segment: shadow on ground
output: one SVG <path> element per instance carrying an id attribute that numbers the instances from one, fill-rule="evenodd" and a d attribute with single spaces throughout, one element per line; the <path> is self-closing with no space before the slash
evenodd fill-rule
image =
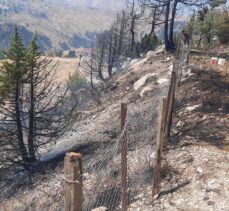
<path id="1" fill-rule="evenodd" d="M 209 144 L 220 148 L 229 145 L 228 133 L 229 129 L 229 84 L 221 74 L 217 72 L 199 69 L 192 67 L 192 72 L 194 75 L 188 79 L 182 82 L 178 90 L 175 106 L 175 112 L 173 122 L 173 130 L 171 140 L 173 144 L 187 145 L 198 144 Z M 193 106 L 193 109 L 187 109 Z M 180 121 L 182 125 L 178 125 Z"/>

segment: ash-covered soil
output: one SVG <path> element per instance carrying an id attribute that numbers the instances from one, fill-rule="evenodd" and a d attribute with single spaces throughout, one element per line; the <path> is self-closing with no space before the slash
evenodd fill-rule
<path id="1" fill-rule="evenodd" d="M 206 58 L 196 56 L 191 58 L 190 65 L 185 67 L 180 87 L 177 88 L 171 133 L 170 139 L 163 153 L 161 180 L 159 197 L 152 203 L 151 191 L 152 187 L 152 167 L 154 152 L 158 106 L 160 97 L 166 94 L 171 68 L 172 60 L 168 59 L 168 55 L 152 55 L 147 58 L 138 61 L 121 72 L 116 73 L 111 81 L 100 86 L 101 104 L 92 103 L 79 111 L 78 119 L 74 131 L 58 142 L 51 152 L 42 159 L 59 156 L 46 165 L 43 172 L 33 175 L 31 186 L 21 180 L 21 185 L 14 183 L 2 190 L 0 210 L 63 210 L 63 157 L 65 151 L 72 150 L 81 152 L 83 157 L 85 184 L 85 202 L 96 199 L 87 197 L 87 192 L 95 183 L 99 185 L 102 180 L 91 170 L 90 166 L 94 165 L 96 159 L 103 161 L 105 153 L 109 158 L 115 155 L 114 160 L 107 162 L 103 171 L 117 166 L 119 158 L 117 154 L 112 154 L 120 137 L 120 102 L 128 103 L 128 118 L 129 123 L 128 136 L 131 141 L 128 154 L 129 162 L 129 190 L 131 197 L 128 211 L 148 211 L 157 210 L 174 211 L 178 210 L 191 211 L 225 211 L 229 210 L 229 181 L 228 177 L 229 167 L 229 111 L 228 78 L 225 77 L 224 68 L 209 67 Z M 134 89 L 138 80 L 147 75 L 145 82 L 139 89 Z M 96 194 L 97 199 L 102 195 Z M 8 198 L 6 192 L 11 194 Z M 118 203 L 116 210 L 120 209 Z"/>
<path id="2" fill-rule="evenodd" d="M 120 134 L 120 105 L 122 102 L 128 104 L 128 109 L 127 120 L 129 124 L 128 131 L 128 136 L 130 140 L 129 167 L 129 176 L 133 185 L 138 184 L 132 191 L 137 194 L 140 190 L 141 181 L 138 180 L 139 170 L 142 170 L 143 177 L 141 182 L 147 181 L 147 186 L 151 181 L 143 175 L 151 166 L 150 155 L 153 161 L 153 150 L 155 143 L 156 130 L 157 116 L 160 97 L 166 93 L 171 72 L 172 59 L 169 54 L 151 54 L 144 58 L 133 62 L 123 70 L 117 72 L 111 80 L 105 83 L 99 85 L 100 99 L 100 104 L 95 102 L 91 102 L 85 107 L 78 110 L 78 117 L 73 132 L 70 132 L 67 136 L 60 140 L 52 148 L 50 152 L 41 158 L 43 161 L 47 161 L 42 171 L 32 175 L 30 183 L 28 178 L 25 180 L 23 175 L 17 175 L 17 182 L 13 181 L 9 181 L 3 188 L 1 194 L 1 199 L 0 210 L 62 210 L 64 201 L 63 194 L 64 181 L 63 178 L 63 161 L 64 153 L 68 151 L 76 151 L 82 153 L 83 161 L 85 198 L 85 202 L 87 203 L 101 197 L 104 192 L 98 193 L 91 198 L 85 195 L 93 190 L 93 186 L 111 177 L 105 174 L 104 178 L 97 178 L 102 171 L 112 171 L 119 163 L 120 154 L 115 152 L 116 149 L 119 144 Z M 92 169 L 96 162 L 96 158 L 98 163 L 102 162 L 105 169 L 100 170 L 95 174 L 96 168 Z M 145 151 L 144 159 L 138 159 L 138 156 L 142 157 L 140 153 L 141 149 Z M 112 179 L 113 185 L 119 185 L 119 179 Z M 119 196 L 114 203 L 119 207 Z M 137 89 L 134 85 L 140 79 Z M 102 188 L 108 185 L 103 183 Z M 117 195 L 121 194 L 119 189 Z M 104 159 L 107 163 L 103 163 Z M 152 174 L 151 169 L 149 175 Z"/>

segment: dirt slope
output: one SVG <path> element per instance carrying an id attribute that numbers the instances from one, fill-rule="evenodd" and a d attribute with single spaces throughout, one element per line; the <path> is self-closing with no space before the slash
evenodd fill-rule
<path id="1" fill-rule="evenodd" d="M 228 84 L 222 70 L 206 70 L 208 66 L 204 66 L 202 61 L 191 60 L 191 65 L 184 70 L 188 73 L 182 81 L 181 85 L 177 90 L 173 122 L 170 141 L 164 155 L 161 186 L 159 198 L 152 205 L 151 196 L 151 182 L 140 184 L 143 180 L 136 181 L 136 194 L 130 203 L 129 210 L 134 211 L 148 211 L 157 210 L 174 211 L 178 210 L 189 211 L 213 211 L 229 210 L 229 181 L 228 177 L 229 167 L 229 133 L 229 105 Z M 171 61 L 166 62 L 167 55 L 160 55 L 141 60 L 114 76 L 113 80 L 100 88 L 102 105 L 98 106 L 92 104 L 86 109 L 79 111 L 79 118 L 75 127 L 76 131 L 70 134 L 63 139 L 54 147 L 53 152 L 60 150 L 73 148 L 83 154 L 83 164 L 90 163 L 109 143 L 113 143 L 120 132 L 119 126 L 120 122 L 120 102 L 126 102 L 130 108 L 135 108 L 130 112 L 132 120 L 139 121 L 139 114 L 142 119 L 139 123 L 151 124 L 155 123 L 156 114 L 148 115 L 153 108 L 152 103 L 166 93 L 168 83 L 166 81 L 169 77 Z M 0 210 L 63 210 L 63 167 L 62 157 L 46 167 L 44 175 L 38 174 L 31 178 L 33 183 L 31 187 L 27 186 L 19 187 L 12 184 L 11 188 L 16 190 L 13 196 L 4 199 L 0 205 Z M 151 134 L 155 132 L 144 124 L 140 131 L 132 130 L 133 136 L 139 144 L 148 138 L 153 139 Z M 148 78 L 143 86 L 138 90 L 134 90 L 134 84 L 145 75 L 155 73 L 157 77 Z M 129 165 L 139 165 L 138 161 L 129 162 Z M 139 149 L 146 153 L 145 144 Z M 149 161 L 143 161 L 144 165 Z M 166 82 L 160 84 L 161 80 Z M 143 92 L 142 97 L 139 95 Z"/>
<path id="2" fill-rule="evenodd" d="M 170 55 L 155 55 L 134 62 L 124 70 L 115 74 L 112 80 L 100 86 L 101 97 L 99 101 L 103 102 L 99 105 L 92 103 L 82 110 L 78 111 L 78 119 L 74 129 L 76 131 L 70 133 L 56 144 L 47 156 L 60 155 L 56 160 L 44 168 L 44 173 L 38 174 L 32 177 L 32 186 L 25 185 L 23 180 L 16 184 L 12 183 L 6 187 L 0 196 L 1 201 L 0 210 L 58 210 L 63 208 L 63 166 L 63 152 L 67 151 L 71 149 L 82 153 L 83 157 L 84 169 L 85 172 L 89 162 L 94 162 L 95 158 L 100 154 L 104 154 L 103 150 L 108 146 L 114 147 L 120 133 L 120 102 L 128 103 L 130 116 L 134 124 L 137 123 L 141 124 L 141 129 L 132 131 L 133 141 L 140 142 L 146 140 L 153 144 L 153 140 L 148 138 L 153 136 L 152 128 L 153 120 L 156 124 L 156 116 L 152 120 L 150 112 L 154 109 L 153 105 L 156 99 L 158 104 L 158 99 L 165 93 L 168 85 L 168 80 L 171 69 L 172 60 L 166 57 Z M 138 90 L 134 90 L 134 83 L 146 75 L 148 75 L 147 79 Z M 157 115 L 157 110 L 154 110 L 154 114 Z M 67 65 L 74 65 L 73 63 Z M 136 163 L 133 161 L 133 165 Z M 16 190 L 14 193 L 12 190 Z"/>
<path id="3" fill-rule="evenodd" d="M 175 211 L 179 210 L 188 211 L 225 211 L 229 210 L 229 204 L 228 200 L 229 194 L 229 181 L 228 177 L 229 167 L 229 84 L 225 74 L 225 67 L 213 66 L 209 66 L 210 58 L 197 56 L 192 58 L 190 66 L 186 68 L 185 73 L 189 72 L 189 77 L 183 78 L 181 85 L 177 90 L 176 96 L 176 100 L 173 117 L 173 123 L 170 141 L 167 148 L 164 152 L 163 168 L 162 172 L 161 191 L 158 199 L 151 207 L 151 201 L 147 200 L 151 198 L 151 191 L 150 187 L 143 193 L 133 205 L 131 210 L 142 210 L 146 211 L 155 210 Z"/>

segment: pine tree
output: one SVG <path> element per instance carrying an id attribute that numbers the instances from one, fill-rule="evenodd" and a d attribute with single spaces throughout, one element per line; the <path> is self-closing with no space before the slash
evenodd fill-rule
<path id="1" fill-rule="evenodd" d="M 52 59 L 40 56 L 39 49 L 37 45 L 37 37 L 36 34 L 27 50 L 26 59 L 27 79 L 25 83 L 23 107 L 25 108 L 24 115 L 26 120 L 23 126 L 25 130 L 24 134 L 27 138 L 29 158 L 31 162 L 36 160 L 40 148 L 46 145 L 50 145 L 67 132 L 69 131 L 74 123 L 74 111 L 76 107 L 76 99 L 69 99 L 67 96 L 68 88 L 62 84 L 56 83 L 55 79 L 58 63 L 59 62 L 53 63 Z"/>
<path id="2" fill-rule="evenodd" d="M 23 167 L 28 170 L 32 170 L 33 164 L 38 158 L 40 148 L 46 145 L 50 145 L 63 135 L 69 131 L 74 123 L 74 111 L 76 107 L 76 100 L 69 98 L 67 86 L 63 84 L 58 84 L 55 80 L 55 76 L 57 69 L 58 63 L 54 63 L 50 58 L 42 57 L 41 58 L 37 44 L 37 35 L 35 35 L 32 41 L 27 49 L 24 47 L 16 28 L 14 34 L 9 50 L 5 52 L 7 60 L 3 62 L 0 72 L 2 73 L 2 86 L 9 89 L 4 99 L 5 104 L 0 104 L 0 156 L 4 155 L 4 159 L 0 160 L 0 165 L 6 167 L 12 166 Z"/>
<path id="3" fill-rule="evenodd" d="M 6 102 L 6 104 L 0 106 L 4 117 L 3 121 L 1 121 L 1 125 L 4 129 L 4 132 L 9 139 L 9 141 L 12 145 L 16 146 L 15 142 L 17 139 L 17 146 L 16 153 L 18 153 L 18 156 L 22 158 L 23 162 L 28 160 L 28 155 L 27 150 L 24 143 L 23 130 L 21 112 L 22 106 L 23 84 L 25 77 L 26 71 L 25 64 L 25 60 L 26 50 L 24 47 L 17 28 L 15 28 L 13 37 L 10 46 L 10 48 L 6 51 L 4 53 L 7 60 L 2 63 L 1 71 L 4 76 L 3 87 L 7 88 L 8 92 Z M 6 127 L 6 122 L 10 123 Z"/>
<path id="4" fill-rule="evenodd" d="M 217 29 L 217 34 L 219 38 L 220 42 L 224 44 L 229 43 L 229 12 L 226 10 L 225 9 L 221 15 L 220 15 L 219 19 L 219 23 L 217 28 L 218 30 Z"/>

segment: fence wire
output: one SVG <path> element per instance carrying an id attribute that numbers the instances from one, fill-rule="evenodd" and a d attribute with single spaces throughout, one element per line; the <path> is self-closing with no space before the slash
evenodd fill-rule
<path id="1" fill-rule="evenodd" d="M 134 201 L 136 194 L 139 194 L 144 188 L 144 186 L 148 186 L 152 180 L 152 164 L 154 155 L 153 155 L 155 143 L 158 109 L 161 96 L 166 96 L 168 86 L 164 86 L 155 93 L 154 100 L 143 106 L 133 103 L 128 105 L 126 123 L 124 129 L 117 140 L 109 144 L 102 150 L 98 154 L 94 155 L 94 159 L 87 163 L 84 163 L 84 210 L 88 211 L 98 207 L 105 207 L 111 210 L 121 210 L 121 154 L 123 149 L 121 147 L 121 141 L 124 134 L 126 135 L 128 142 L 127 166 L 128 172 L 128 205 Z M 141 109 L 139 111 L 139 105 Z"/>
<path id="2" fill-rule="evenodd" d="M 154 92 L 154 96 L 145 102 L 135 103 L 131 103 L 128 105 L 126 123 L 122 132 L 120 132 L 119 137 L 103 145 L 101 150 L 95 150 L 89 160 L 87 157 L 87 162 L 83 162 L 83 194 L 84 198 L 83 209 L 85 211 L 90 211 L 95 208 L 104 207 L 111 211 L 121 210 L 121 151 L 122 153 L 121 142 L 125 133 L 128 141 L 127 165 L 128 173 L 127 179 L 128 187 L 128 206 L 129 206 L 136 201 L 136 196 L 143 193 L 147 187 L 152 186 L 152 165 L 154 161 L 156 140 L 157 122 L 160 100 L 162 96 L 167 96 L 169 84 L 159 85 Z M 52 183 L 48 182 L 43 184 L 32 190 L 32 197 L 27 199 L 29 200 L 22 203 L 18 202 L 18 209 L 31 210 L 39 210 L 39 208 L 34 205 L 39 203 L 39 194 L 47 191 L 47 203 L 40 206 L 46 210 L 47 206 L 51 210 L 64 210 L 63 191 L 64 180 L 61 178 L 64 177 L 63 172 L 60 171 L 56 176 L 51 179 Z M 190 48 L 181 42 L 177 51 L 177 57 L 173 68 L 178 75 L 178 79 L 180 80 L 182 75 L 182 69 L 187 61 L 190 49 Z M 117 127 L 120 123 L 118 116 L 115 123 Z M 52 188 L 52 193 L 48 192 Z"/>
<path id="3" fill-rule="evenodd" d="M 152 165 L 154 161 L 158 112 L 160 100 L 162 96 L 167 96 L 168 90 L 168 84 L 159 88 L 152 101 L 147 106 L 143 106 L 134 104 L 128 104 L 126 124 L 124 130 L 116 141 L 108 145 L 88 163 L 84 165 L 84 210 L 90 211 L 94 208 L 101 207 L 105 207 L 109 210 L 121 210 L 121 168 L 126 168 L 121 166 L 121 142 L 124 132 L 128 141 L 127 167 L 128 171 L 128 176 L 127 180 L 128 184 L 128 203 L 129 205 L 136 200 L 136 196 L 142 193 L 145 189 L 151 185 L 152 181 Z M 178 82 L 180 82 L 182 75 L 182 71 L 188 60 L 190 48 L 183 41 L 179 41 L 179 49 L 177 49 L 176 59 L 173 70 L 177 73 Z M 139 106 L 142 108 L 139 112 Z"/>

